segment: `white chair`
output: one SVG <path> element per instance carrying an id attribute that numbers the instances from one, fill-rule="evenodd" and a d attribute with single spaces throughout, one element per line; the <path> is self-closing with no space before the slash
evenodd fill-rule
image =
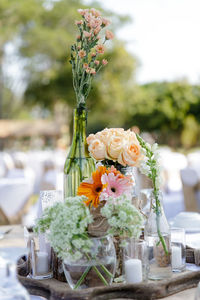
<path id="1" fill-rule="evenodd" d="M 184 199 L 185 207 L 186 211 L 200 211 L 200 182 L 199 177 L 197 173 L 193 168 L 189 167 L 188 167 L 181 170 L 180 173 L 183 186 Z"/>

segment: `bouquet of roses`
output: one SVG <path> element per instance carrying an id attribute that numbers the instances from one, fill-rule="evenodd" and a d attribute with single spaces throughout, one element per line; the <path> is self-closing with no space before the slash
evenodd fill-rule
<path id="1" fill-rule="evenodd" d="M 90 134 L 87 138 L 88 148 L 91 155 L 95 160 L 100 161 L 111 160 L 118 163 L 123 166 L 138 166 L 142 158 L 141 147 L 137 138 L 134 132 L 129 130 L 125 131 L 123 128 L 113 128 L 107 129 L 107 128 L 95 134 Z"/>

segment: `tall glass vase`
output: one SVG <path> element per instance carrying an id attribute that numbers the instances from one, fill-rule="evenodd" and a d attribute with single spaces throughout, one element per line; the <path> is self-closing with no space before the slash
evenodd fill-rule
<path id="1" fill-rule="evenodd" d="M 64 169 L 64 196 L 67 197 L 72 196 L 76 196 L 78 187 L 81 182 L 90 178 L 92 173 L 95 169 L 95 164 L 93 158 L 90 157 L 88 150 L 86 139 L 86 135 L 87 115 L 86 109 L 81 108 L 74 110 L 73 131 L 73 137 L 72 142 L 69 153 L 66 159 Z"/>
<path id="2" fill-rule="evenodd" d="M 170 229 L 165 215 L 162 203 L 162 195 L 160 192 L 156 198 L 152 191 L 150 200 L 151 202 L 151 210 L 146 223 L 144 231 L 144 237 L 147 242 L 149 263 L 148 278 L 154 280 L 159 280 L 171 277 L 172 276 L 171 261 L 170 233 Z"/>

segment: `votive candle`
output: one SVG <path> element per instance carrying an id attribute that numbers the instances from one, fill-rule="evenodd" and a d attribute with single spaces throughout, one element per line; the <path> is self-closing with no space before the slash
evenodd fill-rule
<path id="1" fill-rule="evenodd" d="M 137 283 L 142 282 L 143 278 L 142 277 L 142 263 L 140 259 L 129 259 L 125 261 L 125 274 L 126 282 L 129 283 Z"/>

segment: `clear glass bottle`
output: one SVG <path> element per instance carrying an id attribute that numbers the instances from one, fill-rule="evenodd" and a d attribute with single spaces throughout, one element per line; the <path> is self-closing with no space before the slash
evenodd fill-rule
<path id="1" fill-rule="evenodd" d="M 72 142 L 69 153 L 66 159 L 64 169 L 64 196 L 67 197 L 72 196 L 76 196 L 78 187 L 82 181 L 91 178 L 92 173 L 95 169 L 95 164 L 93 158 L 89 156 L 88 148 L 86 140 L 86 136 L 87 114 L 86 109 L 75 109 L 74 112 L 73 133 L 73 137 Z"/>
<path id="2" fill-rule="evenodd" d="M 171 261 L 170 228 L 168 223 L 163 209 L 162 200 L 162 195 L 160 192 L 156 198 L 152 191 L 150 198 L 151 204 L 151 210 L 144 229 L 144 237 L 147 242 L 148 252 L 149 267 L 148 272 L 148 278 L 152 280 L 160 280 L 172 277 Z"/>

